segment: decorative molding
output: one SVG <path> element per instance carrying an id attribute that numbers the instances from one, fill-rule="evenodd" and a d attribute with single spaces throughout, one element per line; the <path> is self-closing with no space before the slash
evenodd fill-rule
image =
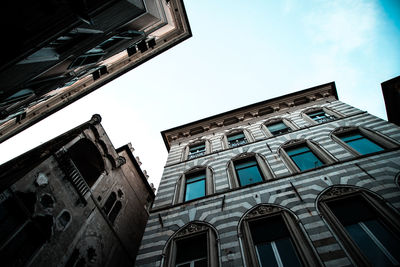
<path id="1" fill-rule="evenodd" d="M 254 218 L 260 216 L 264 216 L 273 213 L 281 211 L 282 209 L 276 206 L 265 205 L 261 205 L 259 206 L 250 212 L 245 216 L 245 219 L 249 219 Z"/>
<path id="2" fill-rule="evenodd" d="M 332 130 L 332 134 L 336 134 L 349 131 L 357 129 L 356 127 L 352 126 L 343 126 L 336 128 L 333 132 Z"/>
<path id="3" fill-rule="evenodd" d="M 234 161 L 243 159 L 254 156 L 256 154 L 252 152 L 244 152 L 240 154 L 232 159 L 233 161 L 234 159 Z"/>
<path id="4" fill-rule="evenodd" d="M 329 199 L 338 197 L 344 195 L 350 194 L 355 192 L 360 191 L 360 189 L 352 187 L 347 187 L 349 186 L 344 187 L 340 187 L 334 186 L 336 187 L 332 187 L 323 193 L 320 198 L 321 201 Z"/>
<path id="5" fill-rule="evenodd" d="M 116 163 L 116 168 L 118 168 L 125 164 L 126 163 L 126 159 L 122 156 L 119 156 L 119 157 L 115 159 Z"/>
<path id="6" fill-rule="evenodd" d="M 102 119 L 100 115 L 99 114 L 95 114 L 91 117 L 91 121 L 90 119 L 89 123 L 95 125 L 100 123 Z"/>
<path id="7" fill-rule="evenodd" d="M 202 231 L 206 230 L 209 228 L 205 225 L 196 223 L 191 223 L 187 225 L 187 226 L 180 230 L 179 231 L 176 235 L 176 237 L 179 237 L 191 234 Z"/>

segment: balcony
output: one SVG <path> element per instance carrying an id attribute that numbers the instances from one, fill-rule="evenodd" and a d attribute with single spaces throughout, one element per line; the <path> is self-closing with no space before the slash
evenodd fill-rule
<path id="1" fill-rule="evenodd" d="M 314 118 L 314 121 L 318 122 L 316 123 L 321 123 L 328 122 L 336 120 L 336 117 L 329 115 L 324 115 L 326 116 Z"/>
<path id="2" fill-rule="evenodd" d="M 246 139 L 236 139 L 238 140 L 229 141 L 229 147 L 234 148 L 239 146 L 244 145 L 248 143 Z"/>
<path id="3" fill-rule="evenodd" d="M 201 156 L 205 155 L 205 150 L 199 150 L 201 151 L 189 152 L 188 157 L 189 161 L 191 159 L 197 158 Z"/>

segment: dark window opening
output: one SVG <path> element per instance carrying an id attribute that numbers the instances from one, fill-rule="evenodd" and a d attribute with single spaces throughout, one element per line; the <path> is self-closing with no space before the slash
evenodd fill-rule
<path id="1" fill-rule="evenodd" d="M 290 234 L 281 216 L 275 216 L 251 221 L 249 223 L 250 231 L 258 262 L 261 266 L 302 266 L 301 262 Z"/>
<path id="2" fill-rule="evenodd" d="M 53 208 L 54 206 L 54 201 L 52 197 L 50 195 L 46 194 L 44 195 L 40 198 L 40 202 L 43 207 L 46 208 Z"/>
<path id="3" fill-rule="evenodd" d="M 278 122 L 267 125 L 267 127 L 271 134 L 274 136 L 291 132 L 291 130 L 284 122 L 280 121 L 281 122 Z"/>
<path id="4" fill-rule="evenodd" d="M 239 161 L 238 161 L 234 163 L 235 170 L 239 181 L 239 186 L 244 186 L 260 182 L 264 180 L 262 176 L 261 171 L 255 158 L 251 158 Z"/>
<path id="5" fill-rule="evenodd" d="M 306 144 L 303 144 L 298 146 L 284 149 L 288 155 L 293 161 L 300 170 L 300 171 L 304 171 L 310 169 L 317 168 L 315 167 L 323 166 L 324 164 L 310 149 Z"/>
<path id="6" fill-rule="evenodd" d="M 119 201 L 117 201 L 113 207 L 109 215 L 108 214 L 109 219 L 113 224 L 115 220 L 119 213 L 122 208 L 122 203 Z"/>
<path id="7" fill-rule="evenodd" d="M 400 238 L 380 217 L 369 203 L 361 196 L 353 196 L 353 197 L 326 202 L 327 205 L 344 228 L 347 234 L 352 240 L 358 248 L 373 266 L 396 266 L 400 264 Z"/>
<path id="8" fill-rule="evenodd" d="M 101 155 L 96 146 L 90 141 L 86 139 L 81 139 L 76 143 L 68 150 L 70 157 L 89 187 L 93 186 L 93 185 L 104 170 L 104 163 Z"/>
<path id="9" fill-rule="evenodd" d="M 179 240 L 176 241 L 177 248 L 176 257 L 176 267 L 204 267 L 208 266 L 207 253 L 207 234 L 203 233 L 192 237 Z"/>
<path id="10" fill-rule="evenodd" d="M 63 211 L 61 215 L 59 216 L 58 221 L 60 225 L 64 228 L 66 227 L 71 220 L 71 214 L 67 211 Z"/>
<path id="11" fill-rule="evenodd" d="M 143 40 L 137 44 L 137 46 L 141 53 L 143 53 L 148 50 L 147 44 L 145 40 Z"/>
<path id="12" fill-rule="evenodd" d="M 116 200 L 116 194 L 115 192 L 111 192 L 110 196 L 108 198 L 105 203 L 103 207 L 104 212 L 108 215 L 111 210 L 111 209 L 114 204 Z"/>
<path id="13" fill-rule="evenodd" d="M 203 172 L 191 174 L 186 175 L 185 196 L 185 201 L 187 201 L 205 196 L 206 194 L 206 176 L 205 171 Z"/>
<path id="14" fill-rule="evenodd" d="M 231 135 L 227 136 L 228 143 L 231 148 L 246 144 L 247 142 L 247 140 L 243 132 L 239 133 L 238 133 Z"/>

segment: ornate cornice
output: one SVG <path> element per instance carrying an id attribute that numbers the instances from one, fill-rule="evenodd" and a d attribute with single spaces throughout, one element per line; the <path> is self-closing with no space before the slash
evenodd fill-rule
<path id="1" fill-rule="evenodd" d="M 342 187 L 334 186 L 336 187 L 332 187 L 323 193 L 320 198 L 321 201 L 346 195 L 359 191 L 360 191 L 360 189 L 346 186 L 347 187 Z"/>
<path id="2" fill-rule="evenodd" d="M 245 216 L 245 219 L 249 219 L 254 218 L 260 216 L 264 216 L 269 214 L 278 212 L 282 210 L 282 209 L 276 206 L 266 205 L 261 205 L 259 206 L 250 212 Z"/>
<path id="3" fill-rule="evenodd" d="M 205 230 L 209 228 L 206 225 L 197 223 L 190 223 L 182 229 L 176 234 L 176 237 L 179 237 L 191 234 L 198 232 L 204 231 Z"/>

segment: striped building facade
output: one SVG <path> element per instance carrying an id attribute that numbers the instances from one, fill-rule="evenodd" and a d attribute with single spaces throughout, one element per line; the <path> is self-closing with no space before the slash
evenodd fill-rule
<path id="1" fill-rule="evenodd" d="M 169 155 L 136 260 L 136 266 L 261 266 L 260 261 L 270 261 L 261 254 L 271 248 L 271 256 L 276 266 L 292 265 L 317 266 L 357 266 L 383 264 L 399 264 L 398 256 L 393 251 L 399 248 L 399 219 L 400 197 L 399 185 L 400 161 L 400 128 L 390 123 L 342 102 L 338 100 L 335 86 L 333 82 L 230 111 L 171 129 L 162 132 Z M 287 255 L 279 248 L 289 251 L 288 247 L 279 243 L 278 238 L 289 238 L 293 255 Z M 357 232 L 369 240 L 359 243 Z M 248 174 L 255 170 L 260 174 L 249 178 Z M 275 131 L 280 123 L 288 128 Z M 312 165 L 301 161 L 310 157 Z"/>

